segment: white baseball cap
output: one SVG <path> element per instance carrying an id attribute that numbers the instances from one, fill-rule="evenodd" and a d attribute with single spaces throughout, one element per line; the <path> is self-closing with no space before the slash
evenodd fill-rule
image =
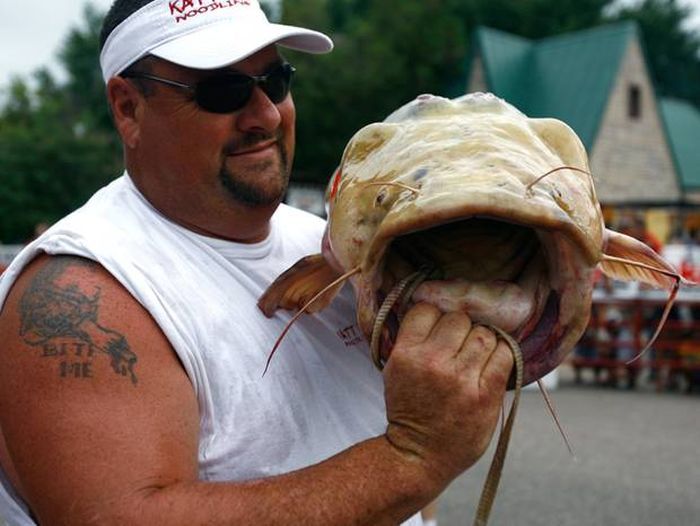
<path id="1" fill-rule="evenodd" d="M 333 41 L 323 33 L 299 27 L 270 23 L 257 0 L 154 0 L 129 16 L 111 32 L 105 42 L 100 57 L 100 62 L 105 82 L 117 75 L 137 60 L 150 54 L 182 66 L 198 69 L 215 69 L 240 61 L 268 45 L 276 43 L 285 47 L 311 53 L 327 53 L 333 49 Z"/>

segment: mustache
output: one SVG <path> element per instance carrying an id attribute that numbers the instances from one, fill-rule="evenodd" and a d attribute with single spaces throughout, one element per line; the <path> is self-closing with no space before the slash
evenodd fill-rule
<path id="1" fill-rule="evenodd" d="M 277 141 L 280 148 L 283 143 L 284 133 L 279 129 L 273 132 L 248 132 L 237 138 L 226 143 L 223 149 L 223 153 L 226 155 L 232 155 L 255 146 L 260 143 L 272 140 Z"/>

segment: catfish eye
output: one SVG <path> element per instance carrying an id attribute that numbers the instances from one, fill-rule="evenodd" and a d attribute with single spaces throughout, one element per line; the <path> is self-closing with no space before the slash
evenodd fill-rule
<path id="1" fill-rule="evenodd" d="M 384 189 L 378 193 L 376 198 L 375 201 L 375 206 L 379 206 L 385 201 L 387 194 L 386 190 Z"/>

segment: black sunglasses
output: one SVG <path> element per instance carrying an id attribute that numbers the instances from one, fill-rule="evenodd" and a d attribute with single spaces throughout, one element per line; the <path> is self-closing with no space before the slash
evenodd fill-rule
<path id="1" fill-rule="evenodd" d="M 255 76 L 251 76 L 240 73 L 232 72 L 221 73 L 204 79 L 198 82 L 193 86 L 141 72 L 124 72 L 121 76 L 125 78 L 147 79 L 192 92 L 194 100 L 200 108 L 208 112 L 224 114 L 236 111 L 244 107 L 249 101 L 256 86 L 260 87 L 274 105 L 280 103 L 287 97 L 290 90 L 291 81 L 295 68 L 286 62 L 276 66 L 266 74 Z"/>

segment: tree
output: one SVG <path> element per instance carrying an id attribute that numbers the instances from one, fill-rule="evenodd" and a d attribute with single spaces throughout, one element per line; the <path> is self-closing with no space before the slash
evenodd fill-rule
<path id="1" fill-rule="evenodd" d="M 0 240 L 6 243 L 20 243 L 28 240 L 38 222 L 52 222 L 81 205 L 93 192 L 120 172 L 122 166 L 119 143 L 110 123 L 104 95 L 104 85 L 99 75 L 97 34 L 99 15 L 89 7 L 85 11 L 86 27 L 72 29 L 60 56 L 70 78 L 65 85 L 59 85 L 48 70 L 41 69 L 34 73 L 34 89 L 22 79 L 16 79 L 10 86 L 7 101 L 0 112 L 0 181 L 4 190 L 0 194 Z"/>
<path id="2" fill-rule="evenodd" d="M 382 119 L 399 106 L 421 93 L 439 93 L 450 78 L 461 70 L 468 40 L 462 22 L 454 15 L 453 0 L 432 0 L 417 2 L 402 0 L 384 0 L 380 2 L 369 2 L 365 0 L 290 0 L 284 3 L 283 18 L 285 23 L 307 25 L 332 34 L 336 44 L 335 52 L 325 57 L 294 55 L 293 62 L 298 65 L 299 75 L 295 83 L 294 94 L 298 109 L 298 143 L 295 180 L 326 181 L 339 161 L 345 144 L 356 130 L 367 124 Z"/>
<path id="3" fill-rule="evenodd" d="M 464 76 L 471 32 L 479 23 L 532 38 L 588 27 L 602 21 L 602 10 L 613 0 L 474 0 L 467 2 L 460 0 L 384 0 L 380 2 L 365 0 L 288 0 L 284 2 L 283 19 L 286 23 L 306 25 L 330 33 L 336 42 L 336 50 L 328 57 L 293 56 L 300 72 L 293 91 L 298 108 L 298 146 L 295 180 L 325 181 L 339 162 L 344 146 L 354 132 L 366 124 L 382 119 L 397 107 L 423 93 L 443 94 L 458 79 Z"/>
<path id="4" fill-rule="evenodd" d="M 87 4 L 84 11 L 84 17 L 81 25 L 70 30 L 59 53 L 60 61 L 68 75 L 67 83 L 63 88 L 66 98 L 66 104 L 70 106 L 72 112 L 80 121 L 82 126 L 92 131 L 101 130 L 112 132 L 113 126 L 105 95 L 105 85 L 103 80 L 99 63 L 99 35 L 104 14 Z"/>
<path id="5" fill-rule="evenodd" d="M 463 9 L 464 16 L 472 19 L 470 24 L 472 28 L 474 23 L 498 29 L 527 38 L 536 39 L 595 26 L 602 22 L 604 9 L 612 4 L 614 0 L 519 0 L 515 2 L 511 0 L 475 0 L 470 8 Z"/>

